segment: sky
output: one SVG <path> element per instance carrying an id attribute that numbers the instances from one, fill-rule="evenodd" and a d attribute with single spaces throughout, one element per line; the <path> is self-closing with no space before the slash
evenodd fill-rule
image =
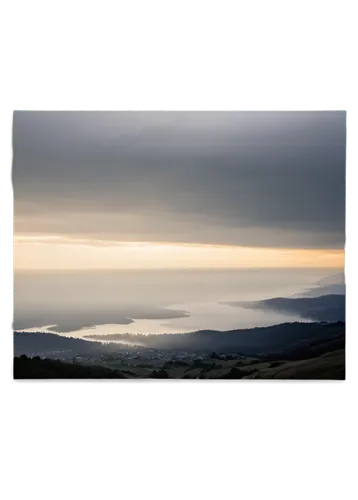
<path id="1" fill-rule="evenodd" d="M 22 112 L 14 112 L 13 139 L 13 165 L 15 249 L 15 269 L 74 269 L 224 267 L 343 267 L 345 236 L 345 112 Z"/>

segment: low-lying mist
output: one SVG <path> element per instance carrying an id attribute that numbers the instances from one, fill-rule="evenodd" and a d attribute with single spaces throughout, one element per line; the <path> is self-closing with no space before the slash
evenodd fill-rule
<path id="1" fill-rule="evenodd" d="M 320 287 L 344 286 L 337 277 L 333 283 L 324 281 L 317 286 L 318 281 L 332 274 L 332 270 L 318 269 L 260 269 L 240 270 L 236 269 L 214 270 L 185 270 L 55 271 L 24 271 L 15 273 L 14 330 L 43 329 L 73 336 L 82 337 L 92 334 L 129 333 L 157 334 L 162 333 L 176 333 L 208 329 L 222 330 L 266 326 L 289 321 L 303 321 L 298 316 L 274 311 L 251 310 L 227 305 L 229 301 L 249 301 L 306 294 L 316 294 Z"/>

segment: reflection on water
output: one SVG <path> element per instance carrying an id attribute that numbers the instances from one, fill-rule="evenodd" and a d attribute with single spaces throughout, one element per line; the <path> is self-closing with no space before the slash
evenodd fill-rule
<path id="1" fill-rule="evenodd" d="M 169 323 L 162 323 L 161 320 L 147 320 L 149 319 L 137 320 L 129 325 L 109 324 L 97 325 L 68 333 L 72 337 L 82 338 L 88 335 L 100 334 L 105 335 L 117 333 L 135 333 L 146 334 L 179 333 L 190 332 L 200 330 L 228 330 L 238 328 L 249 328 L 257 326 L 268 326 L 284 322 L 307 321 L 294 315 L 282 314 L 275 312 L 258 310 L 254 311 L 242 308 L 235 308 L 225 305 L 211 304 L 209 303 L 198 306 L 194 304 L 191 306 L 189 318 L 181 319 L 174 319 Z M 40 328 L 36 327 L 32 328 L 26 328 L 26 331 L 39 331 L 59 333 L 58 331 L 53 329 L 51 325 Z"/>
<path id="2" fill-rule="evenodd" d="M 68 272 L 18 272 L 15 276 L 15 307 L 14 328 L 39 331 L 39 327 L 46 325 L 45 331 L 51 331 L 51 325 L 57 325 L 56 332 L 78 337 L 94 334 L 127 333 L 142 333 L 147 334 L 176 333 L 207 329 L 225 330 L 258 326 L 266 326 L 289 321 L 303 321 L 299 317 L 275 312 L 235 308 L 219 303 L 224 301 L 257 300 L 280 296 L 289 296 L 299 293 L 312 286 L 320 279 L 333 273 L 332 269 L 226 270 L 160 270 Z"/>

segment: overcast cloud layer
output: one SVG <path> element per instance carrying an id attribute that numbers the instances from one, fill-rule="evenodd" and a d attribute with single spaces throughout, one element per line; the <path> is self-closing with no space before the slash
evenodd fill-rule
<path id="1" fill-rule="evenodd" d="M 17 234 L 61 234 L 75 237 L 125 241 L 166 241 L 308 248 L 321 247 L 344 248 L 345 188 L 345 112 L 337 112 L 71 112 L 16 112 L 14 116 L 14 149 L 13 178 L 15 197 L 15 229 Z"/>

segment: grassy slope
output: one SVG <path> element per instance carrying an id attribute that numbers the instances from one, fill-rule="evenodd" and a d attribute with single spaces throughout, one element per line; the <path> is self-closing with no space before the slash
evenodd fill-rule
<path id="1" fill-rule="evenodd" d="M 42 379 L 51 378 L 70 379 L 91 378 L 95 379 L 112 378 L 163 378 L 186 379 L 295 379 L 312 379 L 345 380 L 345 350 L 341 349 L 326 353 L 314 358 L 292 361 L 268 361 L 250 358 L 239 360 L 221 360 L 209 359 L 199 363 L 190 362 L 185 365 L 165 364 L 161 367 L 154 363 L 152 367 L 123 367 L 119 370 L 96 366 L 73 365 L 54 360 L 46 360 L 14 358 L 14 379 L 29 379 L 33 378 Z"/>

